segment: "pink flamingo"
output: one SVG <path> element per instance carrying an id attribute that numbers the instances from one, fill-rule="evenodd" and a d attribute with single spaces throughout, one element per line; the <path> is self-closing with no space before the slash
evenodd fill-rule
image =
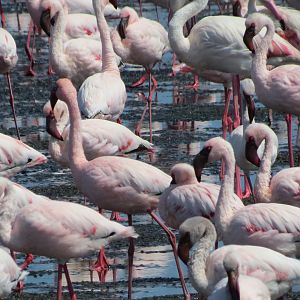
<path id="1" fill-rule="evenodd" d="M 110 31 L 104 16 L 104 7 L 100 7 L 99 1 L 95 3 L 94 7 L 97 20 L 98 29 L 100 33 L 100 37 L 102 45 L 102 69 L 100 73 L 99 72 L 87 78 L 82 84 L 78 93 L 78 103 L 81 111 L 87 118 L 100 118 L 112 120 L 118 120 L 124 109 L 127 96 L 125 84 L 121 78 L 119 69 L 115 59 L 115 55 L 110 37 Z M 106 89 L 109 85 L 110 89 Z"/>
<path id="2" fill-rule="evenodd" d="M 266 68 L 267 60 L 267 50 L 270 45 L 275 32 L 274 24 L 271 19 L 264 15 L 256 13 L 249 16 L 246 21 L 246 29 L 244 37 L 244 40 L 250 50 L 251 49 L 255 53 L 252 64 L 251 76 L 254 83 L 257 95 L 260 101 L 269 108 L 288 114 L 286 118 L 288 129 L 288 140 L 290 160 L 290 166 L 293 167 L 294 163 L 292 145 L 292 135 L 291 128 L 292 114 L 300 115 L 300 107 L 298 103 L 300 98 L 300 79 L 298 75 L 300 71 L 300 67 L 298 65 L 290 64 L 280 66 L 270 71 Z M 258 40 L 254 37 L 265 27 L 267 27 L 267 31 L 264 38 Z M 285 98 L 285 102 L 281 100 Z"/>
<path id="3" fill-rule="evenodd" d="M 243 205 L 242 201 L 237 201 L 234 195 L 234 178 L 235 162 L 234 153 L 231 144 L 219 137 L 211 139 L 205 143 L 203 148 L 194 160 L 194 166 L 197 176 L 200 177 L 203 168 L 206 163 L 224 159 L 225 165 L 225 175 L 222 183 L 216 208 L 214 220 L 218 234 L 219 239 L 223 240 L 224 244 L 235 244 L 263 246 L 274 250 L 289 256 L 300 257 L 300 245 L 299 241 L 300 235 L 300 208 L 284 204 L 270 203 L 261 203 L 245 206 Z"/>
<path id="4" fill-rule="evenodd" d="M 83 195 L 100 207 L 109 210 L 122 212 L 128 214 L 129 222 L 131 225 L 132 221 L 131 215 L 137 213 L 144 213 L 148 212 L 163 228 L 169 234 L 186 300 L 190 299 L 184 281 L 176 253 L 175 236 L 167 228 L 156 216 L 152 211 L 157 208 L 159 199 L 154 195 L 161 193 L 169 186 L 171 179 L 168 175 L 156 168 L 148 164 L 127 158 L 111 156 L 99 157 L 91 161 L 87 161 L 83 151 L 81 131 L 80 112 L 77 103 L 76 91 L 71 82 L 67 79 L 61 79 L 57 81 L 56 96 L 55 98 L 52 92 L 51 104 L 53 109 L 58 98 L 67 103 L 70 114 L 70 138 L 69 156 L 71 169 L 76 185 Z M 129 261 L 128 298 L 131 299 L 132 274 L 132 266 L 134 246 L 131 239 L 129 251 Z"/>
<path id="5" fill-rule="evenodd" d="M 246 156 L 250 162 L 254 163 L 259 169 L 257 177 L 256 177 L 254 193 L 258 202 L 273 202 L 287 204 L 300 207 L 300 197 L 299 193 L 300 183 L 300 167 L 289 168 L 279 171 L 270 181 L 271 175 L 271 164 L 272 150 L 278 142 L 277 137 L 269 127 L 263 124 L 252 124 L 246 129 L 245 134 L 246 145 L 245 152 Z M 256 148 L 265 140 L 265 148 L 261 158 L 258 157 Z"/>
<path id="6" fill-rule="evenodd" d="M 62 300 L 62 270 L 64 270 L 68 286 L 71 299 L 76 299 L 67 267 L 66 262 L 69 258 L 76 258 L 91 255 L 102 246 L 104 246 L 113 241 L 129 237 L 137 237 L 132 227 L 125 227 L 122 225 L 111 221 L 100 215 L 94 210 L 87 207 L 74 203 L 51 200 L 45 197 L 37 195 L 22 187 L 4 178 L 0 178 L 1 202 L 1 213 L 6 213 L 7 218 L 1 218 L 0 240 L 3 245 L 11 249 L 16 251 L 51 257 L 59 260 L 58 271 L 58 280 L 57 299 Z"/>
<path id="7" fill-rule="evenodd" d="M 47 158 L 42 154 L 36 150 L 27 145 L 21 141 L 0 133 L 0 176 L 9 177 L 16 175 L 19 172 L 29 167 L 32 167 L 36 165 L 42 164 L 47 162 Z"/>
<path id="8" fill-rule="evenodd" d="M 18 267 L 18 266 L 13 259 L 9 254 L 4 248 L 0 247 L 0 297 L 3 298 L 7 298 L 13 289 L 15 289 L 24 279 L 28 273 L 27 271 L 22 271 L 20 267 Z"/>
<path id="9" fill-rule="evenodd" d="M 193 286 L 201 296 L 207 296 L 211 294 L 218 282 L 227 276 L 223 263 L 228 266 L 226 270 L 230 271 L 234 270 L 238 267 L 239 274 L 243 275 L 252 276 L 262 281 L 267 287 L 272 299 L 276 299 L 288 292 L 293 285 L 300 281 L 300 262 L 296 259 L 287 257 L 277 252 L 267 248 L 255 246 L 228 245 L 211 252 L 217 239 L 216 231 L 213 225 L 208 219 L 201 217 L 193 217 L 182 223 L 179 229 L 180 238 L 178 245 L 178 253 L 183 262 L 187 264 L 189 277 Z"/>
<path id="10" fill-rule="evenodd" d="M 96 119 L 81 120 L 82 135 L 84 152 L 88 160 L 91 160 L 99 156 L 116 155 L 120 155 L 132 152 L 144 150 L 153 150 L 153 145 L 147 141 L 137 136 L 126 127 L 120 124 L 106 120 Z M 46 117 L 46 127 L 47 131 L 51 136 L 49 142 L 49 151 L 52 158 L 63 166 L 69 167 L 68 149 L 69 145 L 69 134 L 70 130 L 69 121 L 69 113 L 66 104 L 62 101 L 58 100 L 53 111 L 51 108 L 49 100 L 44 106 L 43 112 Z"/>
<path id="11" fill-rule="evenodd" d="M 6 75 L 7 82 L 9 90 L 10 98 L 10 104 L 12 111 L 15 125 L 18 138 L 20 141 L 20 136 L 16 118 L 14 103 L 14 98 L 12 90 L 10 75 L 10 71 L 14 68 L 18 60 L 17 52 L 16 48 L 16 44 L 13 38 L 9 32 L 2 28 L 0 28 L 0 73 Z"/>
<path id="12" fill-rule="evenodd" d="M 121 20 L 118 27 L 118 30 L 114 30 L 111 35 L 113 44 L 114 51 L 121 57 L 123 62 L 126 62 L 141 65 L 145 68 L 146 74 L 142 76 L 140 80 L 132 84 L 132 87 L 136 87 L 144 83 L 147 78 L 149 78 L 149 93 L 144 112 L 145 112 L 148 106 L 149 114 L 150 142 L 152 140 L 152 124 L 151 103 L 153 94 L 157 87 L 157 82 L 151 72 L 152 69 L 156 63 L 162 59 L 163 54 L 170 50 L 167 32 L 161 24 L 155 21 L 141 17 L 140 18 L 135 10 L 129 7 L 125 7 L 121 9 L 120 14 Z M 141 133 L 139 125 L 137 129 L 137 134 Z M 142 115 L 143 118 L 144 113 Z"/>

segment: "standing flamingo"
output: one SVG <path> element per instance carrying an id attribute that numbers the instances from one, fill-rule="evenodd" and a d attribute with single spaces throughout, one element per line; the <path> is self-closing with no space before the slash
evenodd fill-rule
<path id="1" fill-rule="evenodd" d="M 3 247 L 0 247 L 0 298 L 4 298 L 8 297 L 12 290 L 16 288 L 19 282 L 20 282 L 25 278 L 28 273 L 27 271 L 22 271 L 20 267 L 18 267 L 18 266 L 10 255 Z"/>
<path id="2" fill-rule="evenodd" d="M 91 161 L 87 161 L 83 151 L 81 131 L 80 112 L 77 103 L 76 90 L 72 84 L 68 79 L 59 79 L 56 84 L 56 98 L 52 93 L 51 104 L 53 109 L 58 98 L 67 103 L 70 114 L 70 140 L 69 155 L 71 171 L 75 182 L 81 193 L 100 207 L 105 209 L 127 213 L 129 216 L 129 223 L 132 223 L 131 215 L 137 213 L 144 213 L 148 212 L 163 228 L 169 235 L 170 241 L 172 245 L 183 289 L 185 295 L 185 299 L 190 299 L 184 281 L 176 253 L 175 237 L 163 224 L 152 211 L 158 207 L 158 199 L 155 195 L 162 193 L 169 185 L 172 179 L 168 175 L 156 168 L 148 164 L 127 158 L 111 156 L 99 157 Z M 134 247 L 131 241 L 129 250 L 130 258 L 129 265 L 130 263 L 128 285 L 128 298 L 131 299 L 132 272 L 132 264 Z"/>
<path id="3" fill-rule="evenodd" d="M 245 31 L 244 40 L 250 50 L 251 49 L 255 53 L 252 64 L 251 76 L 254 83 L 257 95 L 260 101 L 269 108 L 288 114 L 286 118 L 288 129 L 288 140 L 290 159 L 290 166 L 293 167 L 294 163 L 292 145 L 292 135 L 291 128 L 292 114 L 300 115 L 300 107 L 299 103 L 300 99 L 300 79 L 298 75 L 300 71 L 300 66 L 292 64 L 283 65 L 269 71 L 266 66 L 267 62 L 267 50 L 271 42 L 275 32 L 274 24 L 271 19 L 264 15 L 254 13 L 249 16 L 246 21 L 247 30 Z M 264 38 L 257 41 L 256 35 L 265 27 L 267 27 L 267 31 Z"/>
<path id="4" fill-rule="evenodd" d="M 244 206 L 242 201 L 237 201 L 234 195 L 234 178 L 235 162 L 234 153 L 231 144 L 220 137 L 216 137 L 209 140 L 205 143 L 203 148 L 194 160 L 194 166 L 197 176 L 201 178 L 201 173 L 204 166 L 207 162 L 211 162 L 224 159 L 225 165 L 225 175 L 222 183 L 216 208 L 214 220 L 218 234 L 219 239 L 223 240 L 224 244 L 235 244 L 263 246 L 274 250 L 289 256 L 300 257 L 300 208 L 295 207 L 288 205 L 273 203 L 272 204 L 262 203 Z"/>
<path id="5" fill-rule="evenodd" d="M 9 88 L 10 100 L 10 104 L 12 111 L 15 125 L 18 138 L 20 141 L 20 136 L 16 118 L 14 103 L 14 98 L 12 90 L 10 75 L 10 71 L 14 68 L 18 60 L 17 52 L 16 48 L 16 44 L 13 38 L 9 32 L 2 28 L 0 28 L 0 73 L 6 75 L 8 87 Z"/>
<path id="6" fill-rule="evenodd" d="M 135 10 L 129 7 L 125 7 L 121 9 L 120 14 L 121 20 L 118 27 L 118 31 L 116 30 L 112 31 L 112 39 L 114 50 L 122 59 L 122 61 L 130 63 L 142 65 L 146 69 L 146 74 L 142 76 L 140 80 L 132 84 L 132 88 L 138 86 L 144 83 L 147 78 L 149 78 L 149 93 L 144 112 L 145 112 L 148 106 L 149 114 L 150 141 L 152 141 L 152 124 L 151 103 L 153 94 L 157 86 L 157 82 L 151 72 L 154 65 L 162 59 L 163 54 L 170 50 L 167 32 L 161 24 L 155 21 L 141 17 L 140 18 Z M 140 132 L 140 126 L 142 119 L 140 120 L 137 130 L 138 135 Z M 143 112 L 142 117 L 143 119 L 144 114 Z"/>
<path id="7" fill-rule="evenodd" d="M 120 124 L 106 120 L 96 119 L 81 120 L 82 135 L 84 152 L 88 160 L 91 160 L 99 156 L 116 155 L 120 155 L 132 152 L 144 150 L 153 150 L 153 145 L 147 141 L 137 136 L 126 127 Z M 68 108 L 63 101 L 58 100 L 53 111 L 49 100 L 44 106 L 43 111 L 46 118 L 47 131 L 51 136 L 49 142 L 49 151 L 52 158 L 63 166 L 69 166 L 68 150 L 69 144 L 69 133 L 70 129 L 69 122 L 69 115 Z"/>
<path id="8" fill-rule="evenodd" d="M 270 180 L 271 174 L 271 163 L 272 151 L 274 144 L 278 143 L 277 137 L 269 127 L 263 124 L 252 124 L 245 130 L 245 138 L 246 142 L 245 153 L 246 157 L 259 168 L 258 173 L 256 177 L 254 193 L 258 202 L 271 202 L 282 203 L 300 207 L 300 197 L 299 193 L 300 183 L 300 167 L 284 169 L 279 172 Z M 265 148 L 261 159 L 257 155 L 257 145 L 259 145 L 265 140 Z"/>
<path id="9" fill-rule="evenodd" d="M 4 178 L 0 178 L 0 184 L 1 200 L 0 213 L 6 215 L 6 218 L 1 218 L 0 223 L 0 241 L 2 245 L 16 251 L 51 257 L 59 260 L 58 271 L 58 282 L 57 299 L 62 300 L 62 269 L 64 271 L 67 281 L 71 299 L 76 299 L 72 286 L 67 267 L 66 262 L 69 258 L 76 258 L 93 254 L 99 247 L 104 246 L 113 241 L 129 237 L 137 237 L 132 227 L 127 227 L 107 219 L 94 210 L 76 203 L 51 200 L 45 197 L 37 195 L 22 187 Z"/>
<path id="10" fill-rule="evenodd" d="M 93 2 L 95 4 L 94 8 L 99 32 L 102 45 L 102 70 L 99 72 L 87 78 L 82 84 L 78 93 L 78 103 L 81 111 L 87 118 L 100 118 L 112 120 L 118 120 L 124 109 L 127 96 L 125 84 L 121 78 L 119 69 L 115 59 L 115 55 L 110 37 L 110 31 L 104 16 L 103 11 L 104 7 L 100 7 L 99 1 Z"/>
<path id="11" fill-rule="evenodd" d="M 237 263 L 240 274 L 254 277 L 260 280 L 267 286 L 272 297 L 272 299 L 276 299 L 288 292 L 292 286 L 300 281 L 300 262 L 295 259 L 287 257 L 277 252 L 267 248 L 255 246 L 228 245 L 211 252 L 214 247 L 217 237 L 216 231 L 213 225 L 208 219 L 201 217 L 193 217 L 182 223 L 179 229 L 180 236 L 178 246 L 178 253 L 183 262 L 187 264 L 189 277 L 193 286 L 200 295 L 207 296 L 211 294 L 218 282 L 227 276 L 223 263 L 228 264 L 228 267 L 234 267 L 232 260 L 226 257 L 229 255 L 234 258 Z"/>

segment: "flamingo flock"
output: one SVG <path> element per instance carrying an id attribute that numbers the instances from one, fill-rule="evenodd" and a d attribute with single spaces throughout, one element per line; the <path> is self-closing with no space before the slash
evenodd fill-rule
<path id="1" fill-rule="evenodd" d="M 44 118 L 43 128 L 48 134 L 48 148 L 36 150 L 27 144 L 20 121 L 16 112 L 10 76 L 18 66 L 19 49 L 9 28 L 0 28 L 0 70 L 8 80 L 10 104 L 16 132 L 16 138 L 0 132 L 0 298 L 22 291 L 26 295 L 26 277 L 31 276 L 31 264 L 35 263 L 34 256 L 44 256 L 57 262 L 57 300 L 64 300 L 63 274 L 70 299 L 77 299 L 68 265 L 70 259 L 98 258 L 89 270 L 98 273 L 100 281 L 111 266 L 104 249 L 120 240 L 128 241 L 128 274 L 126 298 L 130 300 L 135 298 L 134 264 L 135 260 L 135 240 L 148 234 L 135 225 L 136 215 L 149 216 L 165 233 L 171 246 L 182 295 L 185 300 L 190 300 L 195 293 L 202 299 L 237 300 L 282 299 L 300 280 L 300 166 L 295 166 L 292 136 L 292 115 L 300 116 L 300 14 L 298 1 L 287 1 L 291 7 L 280 6 L 273 0 L 261 0 L 262 8 L 253 0 L 218 1 L 212 16 L 206 8 L 211 5 L 209 0 L 150 1 L 168 11 L 168 20 L 152 20 L 143 13 L 142 1 L 135 1 L 139 11 L 116 0 L 26 0 L 31 19 L 25 51 L 29 58 L 29 74 L 34 82 L 40 73 L 33 70 L 36 51 L 30 41 L 31 30 L 45 33 L 49 38 L 48 52 L 50 84 L 43 89 L 44 104 L 31 104 Z M 223 84 L 225 101 L 219 136 L 206 139 L 207 133 L 192 122 L 191 131 L 198 130 L 202 147 L 189 162 L 170 154 L 169 165 L 160 165 L 160 148 L 156 126 L 152 113 L 160 99 L 160 79 L 171 80 L 160 69 L 162 65 L 167 65 L 166 58 L 168 51 L 174 54 L 169 70 L 181 69 L 213 84 Z M 49 194 L 34 191 L 34 177 L 43 172 L 49 163 L 68 169 L 52 175 L 57 177 L 64 172 L 69 172 L 71 182 L 88 202 L 81 204 L 66 200 L 58 187 L 56 199 L 50 199 Z M 274 172 L 277 157 L 282 156 L 282 144 L 275 128 L 254 120 L 257 104 L 278 113 L 286 114 L 289 166 Z M 146 103 L 141 115 L 135 110 L 136 127 L 126 128 L 131 89 L 137 91 L 148 78 L 148 95 L 140 91 L 136 94 Z M 126 75 L 136 64 L 147 71 L 138 81 L 130 84 Z M 207 175 L 206 167 L 215 162 L 220 162 L 220 181 Z M 167 152 L 173 153 L 180 141 L 174 139 Z M 25 261 L 20 265 L 15 252 L 26 254 Z M 6 27 L 4 10 L 0 0 L 2 27 Z M 202 90 L 202 82 L 193 84 L 195 94 Z M 232 4 L 233 14 L 222 14 Z M 146 131 L 144 119 L 148 111 L 149 119 Z M 103 211 L 112 211 L 111 218 L 107 218 Z M 242 193 L 241 170 L 245 179 Z M 127 215 L 127 221 L 120 218 L 119 213 Z M 192 110 L 191 106 L 184 106 L 184 110 Z M 23 171 L 29 167 L 36 172 Z"/>

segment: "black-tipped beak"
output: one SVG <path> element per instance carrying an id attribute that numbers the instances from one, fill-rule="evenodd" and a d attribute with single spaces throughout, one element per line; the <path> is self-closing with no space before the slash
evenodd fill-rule
<path id="1" fill-rule="evenodd" d="M 54 110 L 54 108 L 58 100 L 57 96 L 56 95 L 57 87 L 54 87 L 51 92 L 50 97 L 50 102 L 52 110 Z"/>
<path id="2" fill-rule="evenodd" d="M 241 6 L 240 1 L 237 0 L 237 2 L 236 0 L 232 7 L 233 11 L 233 16 L 241 17 L 240 16 Z"/>
<path id="3" fill-rule="evenodd" d="M 118 28 L 118 32 L 121 38 L 121 39 L 125 39 L 126 37 L 126 33 L 125 35 L 127 24 L 128 26 L 128 18 L 121 18 L 121 20 L 120 21 L 117 30 Z"/>
<path id="4" fill-rule="evenodd" d="M 46 130 L 50 135 L 59 140 L 63 141 L 63 138 L 57 128 L 57 122 L 54 115 L 53 111 L 51 111 L 49 115 L 46 118 Z"/>
<path id="5" fill-rule="evenodd" d="M 255 26 L 256 25 L 252 24 L 246 30 L 243 37 L 243 40 L 248 49 L 253 53 L 255 53 L 254 45 L 253 42 L 253 38 L 255 35 Z"/>
<path id="6" fill-rule="evenodd" d="M 233 300 L 240 300 L 240 294 L 238 282 L 238 275 L 235 271 L 231 270 L 227 272 L 228 280 L 228 284 L 231 295 Z"/>
<path id="7" fill-rule="evenodd" d="M 211 147 L 205 147 L 197 154 L 193 161 L 193 165 L 198 182 L 201 182 L 201 179 L 202 171 L 206 164 L 208 160 L 209 152 L 210 154 Z"/>
<path id="8" fill-rule="evenodd" d="M 260 166 L 260 158 L 258 157 L 257 150 L 258 148 L 253 137 L 249 137 L 248 141 L 246 142 L 245 153 L 246 159 L 253 164 L 258 167 Z"/>
<path id="9" fill-rule="evenodd" d="M 250 123 L 251 124 L 255 116 L 255 106 L 254 97 L 252 96 L 246 95 L 244 92 L 244 98 L 245 98 L 248 110 L 249 121 Z"/>
<path id="10" fill-rule="evenodd" d="M 115 9 L 119 8 L 118 7 L 118 5 L 117 0 L 110 0 L 108 1 L 112 4 Z"/>
<path id="11" fill-rule="evenodd" d="M 47 35 L 49 38 L 50 36 L 50 9 L 47 9 L 43 11 L 40 17 L 40 26 Z"/>
<path id="12" fill-rule="evenodd" d="M 174 176 L 172 175 L 171 174 L 172 180 L 170 184 L 176 184 L 176 181 Z"/>
<path id="13" fill-rule="evenodd" d="M 180 236 L 177 249 L 177 253 L 181 260 L 187 265 L 187 264 L 189 260 L 189 251 L 192 245 L 191 244 L 190 237 L 190 233 L 188 232 L 181 236 Z"/>
<path id="14" fill-rule="evenodd" d="M 286 25 L 284 20 L 282 19 L 278 22 L 280 22 L 280 25 L 283 31 L 284 30 L 285 32 L 286 28 Z"/>

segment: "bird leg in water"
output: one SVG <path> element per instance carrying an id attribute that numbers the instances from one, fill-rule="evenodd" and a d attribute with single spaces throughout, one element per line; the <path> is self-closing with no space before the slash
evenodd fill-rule
<path id="1" fill-rule="evenodd" d="M 223 134 L 223 138 L 226 139 L 227 133 L 227 129 L 228 131 L 230 126 L 231 128 L 231 124 L 228 123 L 232 122 L 231 117 L 230 120 L 228 116 L 229 110 L 230 102 L 232 91 L 232 90 L 226 87 L 224 87 L 225 103 L 224 111 L 222 120 Z"/>
<path id="2" fill-rule="evenodd" d="M 66 263 L 64 264 L 58 264 L 58 268 L 57 283 L 57 300 L 63 300 L 62 293 L 62 272 L 64 269 L 64 272 L 66 279 L 68 287 L 70 299 L 73 300 L 77 300 L 77 298 L 73 288 L 72 284 L 67 267 Z"/>
<path id="3" fill-rule="evenodd" d="M 182 270 L 181 271 L 179 260 L 176 249 L 176 237 L 172 231 L 156 216 L 156 214 L 151 211 L 149 211 L 150 216 L 157 222 L 166 233 L 168 236 L 174 255 L 177 268 L 183 291 L 185 300 L 190 300 L 191 298 L 190 294 L 188 292 L 185 282 Z"/>
<path id="4" fill-rule="evenodd" d="M 241 200 L 243 198 L 243 194 L 241 188 L 240 173 L 240 169 L 236 164 L 235 169 L 235 192 Z"/>
<path id="5" fill-rule="evenodd" d="M 252 194 L 253 198 L 254 196 L 253 189 L 250 177 L 249 175 L 244 174 L 244 185 L 245 187 L 243 195 L 243 199 L 246 198 L 250 197 Z M 254 201 L 255 202 L 256 202 L 255 199 L 254 197 Z"/>
<path id="6" fill-rule="evenodd" d="M 10 96 L 10 103 L 13 115 L 15 126 L 17 132 L 17 136 L 20 141 L 20 137 L 19 130 L 17 124 L 16 116 L 15 112 L 14 101 L 14 95 L 13 97 L 11 82 L 9 73 L 6 73 L 7 80 Z"/>
<path id="7" fill-rule="evenodd" d="M 233 127 L 234 129 L 240 125 L 241 125 L 241 123 L 239 113 L 239 109 L 241 101 L 240 90 L 240 80 L 238 75 L 233 75 L 232 83 L 233 89 L 233 95 L 234 113 L 234 120 Z"/>
<path id="8" fill-rule="evenodd" d="M 29 60 L 29 65 L 28 69 L 26 73 L 27 76 L 34 76 L 36 75 L 33 69 L 34 65 L 34 61 L 33 52 L 35 45 L 35 39 L 36 31 L 36 27 L 31 19 L 30 23 L 29 24 L 27 39 L 25 47 L 25 51 Z M 33 39 L 31 50 L 30 48 L 31 32 L 33 36 L 32 41 Z"/>
<path id="9" fill-rule="evenodd" d="M 32 262 L 34 257 L 33 255 L 29 253 L 30 254 L 26 254 L 26 257 L 24 263 L 20 266 L 21 270 L 25 270 Z"/>
<path id="10" fill-rule="evenodd" d="M 110 218 L 110 220 L 118 222 L 126 221 L 127 220 L 121 217 L 119 212 L 112 211 Z"/>
<path id="11" fill-rule="evenodd" d="M 131 84 L 131 86 L 132 88 L 137 87 L 141 85 L 148 79 L 149 75 L 148 71 L 147 73 L 143 74 L 141 78 L 137 81 Z"/>
<path id="12" fill-rule="evenodd" d="M 1 20 L 2 28 L 6 28 L 6 19 L 2 5 L 2 1 L 0 0 L 0 8 Z"/>
<path id="13" fill-rule="evenodd" d="M 138 0 L 139 4 L 139 7 L 140 17 L 142 17 L 142 0 Z"/>
<path id="14" fill-rule="evenodd" d="M 288 143 L 289 153 L 290 167 L 294 167 L 294 161 L 292 145 L 292 116 L 291 114 L 287 114 L 285 119 L 286 119 L 287 126 L 288 132 Z"/>
<path id="15" fill-rule="evenodd" d="M 135 247 L 134 246 L 134 242 L 133 238 L 130 237 L 129 239 L 128 258 L 128 300 L 131 300 L 132 298 L 132 283 L 133 277 L 133 259 Z M 132 226 L 132 215 L 130 214 L 128 214 L 128 225 L 131 226 Z"/>
<path id="16" fill-rule="evenodd" d="M 107 269 L 109 268 L 109 264 L 105 254 L 105 250 L 104 247 L 101 247 L 101 249 L 99 251 L 98 257 L 96 262 L 91 268 L 91 270 L 99 272 L 104 271 L 102 270 Z"/>

